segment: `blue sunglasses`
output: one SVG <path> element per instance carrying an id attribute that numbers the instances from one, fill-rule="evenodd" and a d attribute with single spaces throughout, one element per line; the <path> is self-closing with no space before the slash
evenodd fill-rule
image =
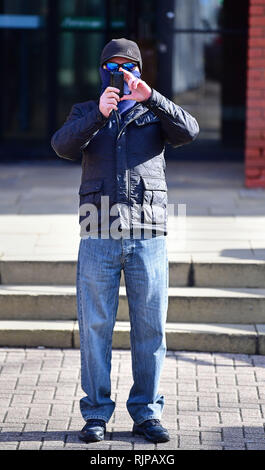
<path id="1" fill-rule="evenodd" d="M 132 71 L 137 67 L 137 64 L 131 63 L 132 62 L 127 62 L 122 64 L 118 64 L 113 62 L 107 62 L 103 65 L 106 65 L 107 69 L 112 72 L 114 72 L 118 71 L 120 67 L 121 67 L 126 70 L 131 72 Z"/>

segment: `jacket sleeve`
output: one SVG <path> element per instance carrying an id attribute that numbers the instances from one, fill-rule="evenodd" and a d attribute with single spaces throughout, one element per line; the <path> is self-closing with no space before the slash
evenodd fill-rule
<path id="1" fill-rule="evenodd" d="M 142 103 L 146 106 L 160 119 L 162 127 L 162 131 L 165 137 L 165 140 L 174 147 L 177 147 L 189 143 L 195 139 L 199 133 L 199 126 L 197 120 L 181 107 L 170 100 L 153 88 L 150 98 Z"/>
<path id="2" fill-rule="evenodd" d="M 97 105 L 87 112 L 83 114 L 80 108 L 79 104 L 74 104 L 65 122 L 53 135 L 51 139 L 51 146 L 59 157 L 70 160 L 75 160 L 79 159 L 81 151 L 86 147 L 89 142 L 100 129 L 100 128 L 104 126 L 108 120 L 100 111 Z"/>

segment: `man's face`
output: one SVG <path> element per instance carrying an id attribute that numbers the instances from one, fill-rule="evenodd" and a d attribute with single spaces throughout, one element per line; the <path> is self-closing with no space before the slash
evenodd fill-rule
<path id="1" fill-rule="evenodd" d="M 140 72 L 139 68 L 137 64 L 138 63 L 134 61 L 126 58 L 124 57 L 115 57 L 108 59 L 107 63 L 108 62 L 111 62 L 119 64 L 122 64 L 127 62 L 134 63 L 136 66 L 134 70 L 135 70 Z M 105 69 L 107 68 L 105 64 L 103 64 L 103 68 Z"/>

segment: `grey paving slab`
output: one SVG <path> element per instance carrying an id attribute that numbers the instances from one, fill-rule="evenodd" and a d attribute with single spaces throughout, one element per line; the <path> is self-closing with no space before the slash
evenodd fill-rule
<path id="1" fill-rule="evenodd" d="M 189 340 L 192 351 L 168 351 L 161 383 L 161 391 L 167 396 L 162 420 L 170 430 L 172 437 L 171 442 L 155 446 L 140 438 L 133 438 L 130 433 L 132 422 L 124 406 L 132 380 L 128 366 L 130 352 L 122 349 L 113 351 L 112 392 L 117 404 L 105 441 L 94 445 L 79 442 L 76 435 L 83 423 L 79 410 L 79 400 L 81 396 L 77 322 L 60 323 L 66 327 L 61 331 L 55 321 L 52 331 L 44 321 L 33 343 L 23 343 L 25 335 L 29 335 L 32 327 L 31 323 L 13 324 L 13 329 L 1 333 L 4 342 L 9 335 L 9 348 L 0 347 L 0 449 L 63 449 L 154 449 L 265 449 L 264 425 L 265 335 L 263 321 L 256 321 L 257 325 L 220 325 L 217 330 L 209 325 L 203 327 L 199 336 L 200 326 L 189 327 Z M 218 286 L 210 270 L 214 263 L 215 275 L 225 287 L 231 287 L 231 278 L 235 279 L 235 287 L 264 287 L 265 243 L 265 190 L 244 188 L 243 163 L 211 162 L 167 162 L 166 173 L 169 191 L 169 201 L 175 204 L 175 216 L 169 216 L 168 250 L 170 260 L 175 261 L 170 273 L 172 285 L 183 287 L 190 281 L 190 267 L 193 262 L 195 286 Z M 79 239 L 77 191 L 80 183 L 81 167 L 59 160 L 49 163 L 41 162 L 1 165 L 0 182 L 0 261 L 14 260 L 13 266 L 1 265 L 1 283 L 12 284 L 23 277 L 31 283 L 39 271 L 39 284 L 44 283 L 56 266 L 56 276 L 62 278 L 62 284 L 73 286 Z M 181 349 L 181 341 L 186 333 L 186 324 L 173 326 L 167 337 L 174 347 Z M 219 353 L 206 352 L 210 342 L 212 347 L 221 341 L 224 332 L 229 334 Z M 56 349 L 38 348 L 46 331 L 51 336 L 49 346 Z M 128 343 L 128 331 L 125 327 L 121 332 L 120 348 Z M 25 266 L 27 262 L 40 260 L 43 265 Z M 199 342 L 204 352 L 195 352 Z M 16 348 L 19 337 L 23 347 Z M 64 262 L 69 263 L 70 269 L 65 269 Z M 196 299 L 200 301 L 197 290 Z"/>
<path id="2" fill-rule="evenodd" d="M 264 192 L 263 188 L 249 189 L 244 187 L 244 173 L 243 162 L 181 162 L 167 161 L 166 176 L 168 184 L 169 202 L 174 201 L 176 214 L 169 217 L 169 232 L 168 240 L 173 242 L 174 246 L 169 249 L 180 254 L 195 254 L 224 256 L 247 259 L 253 257 L 265 259 L 264 247 L 265 219 Z M 38 256 L 47 257 L 76 258 L 79 238 L 78 209 L 78 190 L 81 179 L 81 165 L 71 165 L 67 162 L 55 159 L 49 162 L 37 161 L 1 165 L 0 194 L 0 241 L 0 256 L 18 258 L 24 256 L 33 258 Z M 180 244 L 184 239 L 185 245 Z M 233 173 L 234 180 L 230 179 Z"/>
<path id="3" fill-rule="evenodd" d="M 111 381 L 117 385 L 111 392 L 116 405 L 113 416 L 107 426 L 107 434 L 104 442 L 86 444 L 78 440 L 77 431 L 85 424 L 79 410 L 79 401 L 83 394 L 80 384 L 80 364 L 79 349 L 29 348 L 2 348 L 0 350 L 0 379 L 10 384 L 2 393 L 0 420 L 0 450 L 9 449 L 15 450 L 82 449 L 102 449 L 113 450 L 132 449 L 136 450 L 147 449 L 204 449 L 208 450 L 217 449 L 223 450 L 238 449 L 248 450 L 253 449 L 263 450 L 265 446 L 265 417 L 261 407 L 263 403 L 258 392 L 258 372 L 265 372 L 265 356 L 229 353 L 206 353 L 168 350 L 160 384 L 160 391 L 164 390 L 165 404 L 162 416 L 162 422 L 169 430 L 172 439 L 168 443 L 155 445 L 138 436 L 132 436 L 131 431 L 133 423 L 126 409 L 125 403 L 132 383 L 131 371 L 127 364 L 130 351 L 113 350 L 113 362 L 119 366 L 111 371 Z M 41 363 L 36 372 L 37 382 L 32 382 L 28 372 L 34 365 Z M 208 379 L 216 385 L 207 389 L 207 393 L 197 385 L 201 378 L 207 386 Z M 236 380 L 229 382 L 229 391 L 222 391 L 218 385 L 224 382 L 227 376 Z M 18 389 L 21 378 L 27 386 L 27 392 Z M 249 376 L 253 379 L 247 384 L 242 379 Z M 64 393 L 67 386 L 67 399 Z"/>

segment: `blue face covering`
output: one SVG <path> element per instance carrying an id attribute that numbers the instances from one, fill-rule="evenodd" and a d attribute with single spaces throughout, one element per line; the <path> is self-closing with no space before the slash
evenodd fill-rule
<path id="1" fill-rule="evenodd" d="M 100 94 L 101 95 L 104 91 L 106 87 L 110 86 L 110 71 L 101 67 L 100 66 L 99 71 L 101 77 L 102 83 Z M 125 101 L 118 102 L 118 110 L 120 114 L 124 113 L 125 112 L 134 106 L 136 102 L 135 100 L 123 100 Z M 127 83 L 124 79 L 124 94 L 128 95 L 129 94 L 131 93 Z M 136 70 L 131 72 L 135 77 L 140 78 L 141 75 L 139 71 Z"/>

